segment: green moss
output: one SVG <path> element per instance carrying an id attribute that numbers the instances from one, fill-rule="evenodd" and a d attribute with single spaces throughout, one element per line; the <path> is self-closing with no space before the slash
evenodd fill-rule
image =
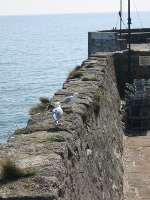
<path id="1" fill-rule="evenodd" d="M 99 92 L 94 93 L 94 98 L 93 96 L 94 100 L 95 101 L 99 101 L 100 100 L 101 92 L 97 91 Z"/>
<path id="2" fill-rule="evenodd" d="M 56 142 L 56 138 L 52 137 L 49 137 L 44 140 L 44 141 L 55 142 Z"/>
<path id="3" fill-rule="evenodd" d="M 82 99 L 84 97 L 84 93 L 80 93 L 77 98 Z"/>
<path id="4" fill-rule="evenodd" d="M 29 134 L 33 132 L 33 131 L 29 129 L 23 128 L 24 129 L 20 129 L 16 130 L 14 134 L 16 135 L 25 134 Z"/>
<path id="5" fill-rule="evenodd" d="M 83 76 L 82 81 L 90 81 L 90 78 L 86 77 L 84 77 Z"/>

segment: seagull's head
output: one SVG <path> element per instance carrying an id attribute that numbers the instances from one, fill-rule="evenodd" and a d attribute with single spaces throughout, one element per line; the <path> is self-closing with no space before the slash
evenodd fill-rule
<path id="1" fill-rule="evenodd" d="M 76 97 L 78 96 L 78 93 L 76 92 L 72 95 Z"/>
<path id="2" fill-rule="evenodd" d="M 59 107 L 60 106 L 60 102 L 56 102 L 55 104 L 55 108 Z"/>

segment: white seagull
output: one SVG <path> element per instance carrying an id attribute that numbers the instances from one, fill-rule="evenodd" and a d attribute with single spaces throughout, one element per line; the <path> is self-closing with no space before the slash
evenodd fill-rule
<path id="1" fill-rule="evenodd" d="M 70 105 L 76 102 L 77 100 L 78 93 L 75 92 L 73 95 L 68 97 L 61 102 L 62 103 L 64 103 Z"/>
<path id="2" fill-rule="evenodd" d="M 60 102 L 56 102 L 55 105 L 55 107 L 52 111 L 52 116 L 54 120 L 54 124 L 59 125 L 61 125 L 61 123 L 59 123 L 59 121 L 62 117 L 63 115 L 63 111 L 60 105 Z"/>

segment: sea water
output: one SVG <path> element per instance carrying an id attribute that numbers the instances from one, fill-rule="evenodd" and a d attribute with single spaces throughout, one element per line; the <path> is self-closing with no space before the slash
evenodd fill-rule
<path id="1" fill-rule="evenodd" d="M 0 143 L 6 142 L 8 138 L 16 129 L 25 127 L 30 116 L 28 114 L 28 110 L 39 102 L 39 97 L 44 97 L 51 98 L 57 90 L 61 89 L 63 84 L 65 81 L 69 72 L 88 58 L 88 31 L 112 29 L 114 27 L 119 28 L 119 18 L 118 13 L 97 13 L 93 14 L 72 14 L 50 15 L 17 16 L 1 16 L 0 19 Z M 150 15 L 147 11 L 143 13 L 131 13 L 132 21 L 131 28 L 138 28 L 149 27 L 149 20 Z M 124 22 L 127 27 L 127 12 L 124 15 Z M 121 28 L 126 28 L 123 24 Z"/>

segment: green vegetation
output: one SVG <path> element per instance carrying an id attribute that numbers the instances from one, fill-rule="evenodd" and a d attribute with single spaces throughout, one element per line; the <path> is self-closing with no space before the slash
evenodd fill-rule
<path id="1" fill-rule="evenodd" d="M 86 123 L 88 119 L 88 113 L 84 113 L 86 112 L 82 113 L 81 116 L 84 124 L 85 123 Z"/>
<path id="2" fill-rule="evenodd" d="M 79 65 L 78 64 L 75 68 L 75 70 L 78 70 L 83 67 Z"/>
<path id="3" fill-rule="evenodd" d="M 84 124 L 85 123 L 89 120 L 89 119 L 91 116 L 94 110 L 95 115 L 96 115 L 98 116 L 100 108 L 100 99 L 103 88 L 101 88 L 96 92 L 95 92 L 93 97 L 93 101 L 90 105 L 90 106 L 87 111 L 87 112 L 82 113 L 81 116 Z"/>
<path id="4" fill-rule="evenodd" d="M 24 177 L 28 177 L 33 176 L 37 174 L 36 171 L 28 169 L 22 169 L 16 166 L 16 164 L 12 161 L 8 159 L 7 161 L 6 159 L 6 161 L 2 163 L 2 174 L 1 174 L 3 179 L 7 178 L 10 179 L 14 179 Z"/>
<path id="5" fill-rule="evenodd" d="M 92 106 L 93 106 L 94 113 L 97 115 L 99 114 L 100 106 L 98 101 L 94 101 Z"/>
<path id="6" fill-rule="evenodd" d="M 100 109 L 100 102 L 101 96 L 103 89 L 103 87 L 100 87 L 93 95 L 93 100 L 90 104 L 90 105 L 87 110 L 88 111 L 80 114 L 83 121 L 83 123 L 84 123 L 88 122 L 93 113 L 94 112 L 96 116 L 98 116 Z M 83 97 L 83 93 L 81 93 L 78 97 L 78 98 L 82 98 Z"/>
<path id="7" fill-rule="evenodd" d="M 34 115 L 38 113 L 42 113 L 40 114 L 44 113 L 45 109 L 46 109 L 46 105 L 41 104 L 37 104 L 37 105 L 32 107 L 31 109 L 30 107 L 29 113 L 30 115 Z"/>
<path id="8" fill-rule="evenodd" d="M 77 71 L 82 67 L 80 66 L 76 66 L 76 68 L 70 72 L 67 79 L 72 79 L 79 78 L 84 75 L 82 74 L 84 73 Z"/>
<path id="9" fill-rule="evenodd" d="M 80 93 L 77 98 L 82 99 L 84 97 L 84 93 Z"/>
<path id="10" fill-rule="evenodd" d="M 49 137 L 44 140 L 44 141 L 55 142 L 56 142 L 56 138 L 52 137 Z"/>
<path id="11" fill-rule="evenodd" d="M 77 137 L 76 136 L 72 136 L 73 140 L 76 141 L 77 139 Z"/>
<path id="12" fill-rule="evenodd" d="M 90 81 L 90 78 L 86 77 L 84 77 L 83 76 L 82 81 Z"/>
<path id="13" fill-rule="evenodd" d="M 39 99 L 41 103 L 36 105 L 37 106 L 33 106 L 32 109 L 31 107 L 28 113 L 31 115 L 34 115 L 38 113 L 42 113 L 40 114 L 44 113 L 45 110 L 48 105 L 49 103 L 50 105 L 50 100 L 48 98 L 44 97 L 39 97 Z"/>
<path id="14" fill-rule="evenodd" d="M 103 88 L 101 88 L 96 92 L 94 94 L 93 100 L 92 107 L 96 115 L 100 114 L 99 113 L 100 107 L 100 99 Z"/>
<path id="15" fill-rule="evenodd" d="M 99 81 L 95 78 L 92 78 L 84 77 L 83 76 L 82 81 Z"/>
<path id="16" fill-rule="evenodd" d="M 98 102 L 100 100 L 101 92 L 102 91 L 99 91 L 94 93 L 94 98 L 93 96 L 95 102 L 96 100 Z"/>
<path id="17" fill-rule="evenodd" d="M 22 129 L 17 129 L 14 134 L 16 135 L 25 134 L 29 134 L 33 132 L 33 131 L 29 129 L 24 128 Z"/>
<path id="18" fill-rule="evenodd" d="M 76 70 L 74 70 L 70 72 L 68 76 L 68 79 L 72 79 L 79 78 L 84 75 L 80 72 Z"/>
<path id="19" fill-rule="evenodd" d="M 40 102 L 43 104 L 49 104 L 50 102 L 50 100 L 48 98 L 44 97 L 39 97 Z"/>

